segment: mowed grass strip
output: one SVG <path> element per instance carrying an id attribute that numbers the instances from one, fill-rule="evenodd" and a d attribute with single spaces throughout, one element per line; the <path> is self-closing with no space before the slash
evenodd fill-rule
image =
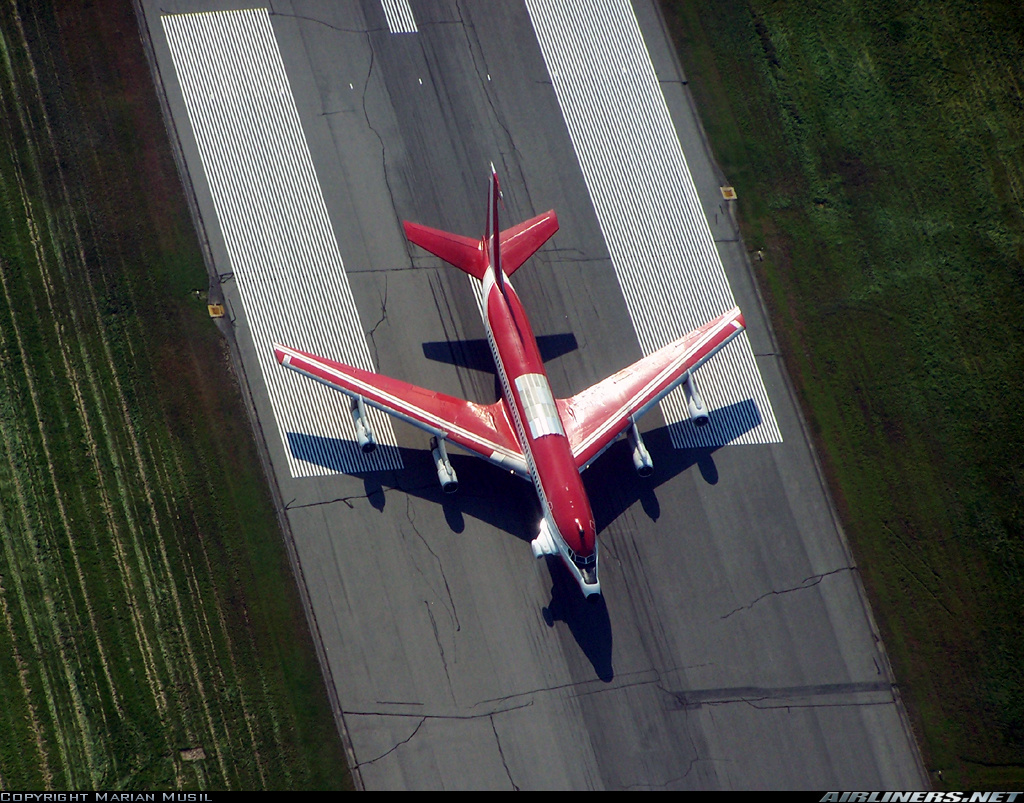
<path id="1" fill-rule="evenodd" d="M 338 788 L 349 784 L 342 752 L 273 509 L 223 343 L 193 290 L 208 283 L 176 176 L 130 3 L 58 4 L 2 2 L 0 6 L 0 482 L 0 788 Z M 206 759 L 190 760 L 181 751 L 199 747 Z"/>
<path id="2" fill-rule="evenodd" d="M 665 3 L 666 16 L 717 159 L 739 195 L 740 219 L 748 249 L 763 251 L 764 260 L 754 262 L 791 373 L 824 460 L 830 482 L 935 782 L 946 787 L 1024 788 L 1024 320 L 1024 7 L 1015 2 L 914 3 L 897 0 L 822 2 Z"/>

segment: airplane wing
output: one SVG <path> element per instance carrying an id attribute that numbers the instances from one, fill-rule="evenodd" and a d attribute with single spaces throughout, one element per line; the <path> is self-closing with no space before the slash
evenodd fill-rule
<path id="1" fill-rule="evenodd" d="M 432 434 L 446 439 L 491 462 L 525 477 L 529 475 L 523 454 L 503 400 L 490 405 L 480 405 L 281 345 L 275 344 L 275 356 L 282 365 L 352 397 L 362 397 L 366 403 Z"/>
<path id="2" fill-rule="evenodd" d="M 568 399 L 560 399 L 556 402 L 577 466 L 582 470 L 637 418 L 647 411 L 686 379 L 689 373 L 695 370 L 745 329 L 745 321 L 739 309 L 735 308 L 626 368 Z"/>

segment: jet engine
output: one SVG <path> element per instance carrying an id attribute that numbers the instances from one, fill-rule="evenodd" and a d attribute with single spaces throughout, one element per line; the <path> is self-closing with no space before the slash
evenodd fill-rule
<path id="1" fill-rule="evenodd" d="M 653 461 L 648 451 L 638 430 L 635 421 L 630 426 L 626 436 L 632 448 L 632 458 L 635 469 L 640 477 L 649 477 L 653 472 Z"/>
<path id="2" fill-rule="evenodd" d="M 689 374 L 684 383 L 684 389 L 688 405 L 689 415 L 696 426 L 701 427 L 709 423 L 709 414 L 698 391 L 692 374 Z"/>
<path id="3" fill-rule="evenodd" d="M 377 446 L 371 426 L 367 417 L 364 401 L 362 396 L 357 396 L 352 399 L 351 412 L 356 429 L 356 434 L 357 442 L 363 454 L 369 454 L 373 452 Z"/>
<path id="4" fill-rule="evenodd" d="M 558 550 L 550 531 L 548 522 L 546 518 L 541 520 L 538 536 L 531 543 L 531 548 L 535 558 L 540 558 L 546 555 L 554 555 L 558 554 Z"/>
<path id="5" fill-rule="evenodd" d="M 430 443 L 431 452 L 440 485 L 444 493 L 455 493 L 458 488 L 458 480 L 457 475 L 450 462 L 446 452 L 445 442 L 443 438 L 432 437 Z"/>

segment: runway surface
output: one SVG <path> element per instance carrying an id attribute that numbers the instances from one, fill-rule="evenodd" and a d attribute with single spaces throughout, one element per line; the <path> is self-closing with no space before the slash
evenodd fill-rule
<path id="1" fill-rule="evenodd" d="M 366 788 L 917 788 L 927 785 L 894 693 L 891 675 L 785 382 L 739 239 L 656 9 L 644 1 L 614 9 L 608 3 L 286 2 L 239 14 L 249 3 L 143 2 L 144 20 L 214 276 L 233 317 L 233 331 L 280 495 L 358 777 Z M 454 497 L 440 494 L 423 434 L 397 421 L 378 465 L 358 464 L 345 399 L 274 366 L 265 345 L 275 338 L 473 401 L 493 401 L 495 384 L 474 294 L 465 276 L 404 242 L 403 218 L 469 235 L 481 233 L 489 162 L 503 179 L 505 226 L 555 207 L 562 230 L 515 278 L 541 342 L 555 394 L 570 396 L 697 324 L 737 302 L 747 315 L 748 336 L 705 381 L 715 437 L 698 449 L 675 449 L 695 433 L 671 403 L 643 420 L 656 471 L 648 481 L 635 477 L 624 443 L 611 448 L 584 476 L 598 520 L 605 600 L 588 606 L 558 565 L 531 559 L 539 512 L 530 485 L 470 457 L 452 456 L 462 483 Z M 656 183 L 668 174 L 679 203 Z M 687 188 L 671 170 L 693 176 Z"/>

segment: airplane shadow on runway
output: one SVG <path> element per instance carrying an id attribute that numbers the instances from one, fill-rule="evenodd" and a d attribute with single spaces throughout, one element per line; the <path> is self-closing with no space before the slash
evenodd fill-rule
<path id="1" fill-rule="evenodd" d="M 496 369 L 489 343 L 486 339 L 455 339 L 442 341 L 430 341 L 422 343 L 424 356 L 433 361 L 464 367 L 496 375 Z M 578 349 L 578 343 L 573 332 L 549 335 L 541 335 L 536 338 L 541 358 L 545 363 Z"/>
<path id="2" fill-rule="evenodd" d="M 717 484 L 719 476 L 712 455 L 719 447 L 696 449 L 674 449 L 671 439 L 671 426 L 644 432 L 644 440 L 654 461 L 654 472 L 650 477 L 640 478 L 633 468 L 629 444 L 626 440 L 618 440 L 582 475 L 591 503 L 599 536 L 616 519 L 638 501 L 649 517 L 655 521 L 660 517 L 661 507 L 655 492 L 658 487 L 695 466 L 707 484 Z M 546 558 L 552 581 L 551 600 L 542 612 L 549 627 L 557 621 L 565 622 L 577 643 L 592 664 L 598 677 L 608 683 L 615 677 L 611 658 L 613 640 L 605 596 L 586 601 L 560 559 Z M 761 424 L 760 414 L 753 401 L 748 399 L 710 412 L 711 423 L 728 442 Z M 692 423 L 687 421 L 675 427 L 690 427 Z"/>
<path id="3" fill-rule="evenodd" d="M 450 453 L 450 460 L 459 477 L 459 490 L 453 494 L 442 493 L 424 434 L 424 449 L 398 448 L 404 469 L 350 474 L 363 479 L 366 499 L 375 508 L 382 511 L 387 503 L 387 491 L 395 490 L 441 505 L 450 528 L 460 534 L 465 528 L 465 516 L 471 516 L 529 543 L 536 536 L 540 513 L 539 502 L 531 484 L 474 456 Z M 696 465 L 704 481 L 716 485 L 719 475 L 712 456 L 719 447 L 696 449 L 674 449 L 669 426 L 645 432 L 644 439 L 654 461 L 654 474 L 641 479 L 633 469 L 629 446 L 625 440 L 616 441 L 583 475 L 599 533 L 637 501 L 653 521 L 662 513 L 655 489 Z M 611 660 L 612 636 L 607 606 L 603 597 L 588 603 L 560 560 L 550 557 L 546 559 L 552 582 L 551 599 L 542 614 L 550 627 L 557 621 L 564 621 L 581 649 L 591 662 L 599 678 L 607 682 L 614 677 Z M 356 445 L 306 434 L 289 432 L 287 438 L 293 457 L 344 473 L 346 468 L 330 457 Z M 710 411 L 711 424 L 729 442 L 757 426 L 762 420 L 754 402 L 749 399 Z M 674 426 L 693 426 L 689 421 Z"/>

